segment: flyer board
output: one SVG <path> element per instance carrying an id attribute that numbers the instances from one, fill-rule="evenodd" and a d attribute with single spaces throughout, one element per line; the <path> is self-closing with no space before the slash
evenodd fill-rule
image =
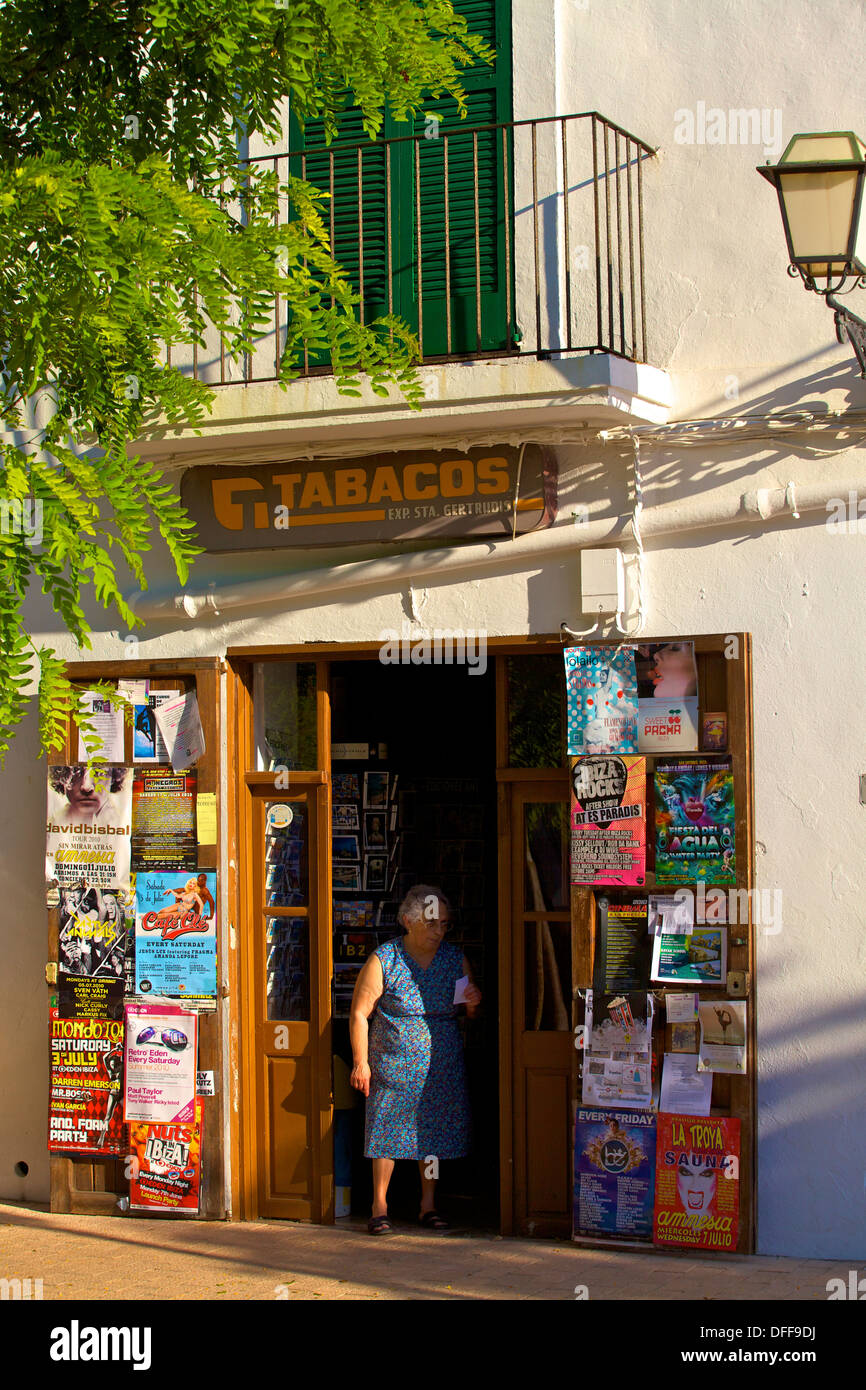
<path id="1" fill-rule="evenodd" d="M 147 1123 L 170 1124 L 192 1121 L 195 1113 L 197 1038 L 197 1017 L 195 1013 L 165 1004 L 143 1004 L 136 1002 L 126 1004 L 126 1035 L 124 1116 L 127 1122 L 142 1121 Z"/>
<path id="2" fill-rule="evenodd" d="M 574 1150 L 574 1231 L 581 1234 L 618 1235 L 650 1239 L 653 1228 L 654 1175 L 656 1152 L 656 1116 L 648 1113 L 577 1108 Z"/>
<path id="3" fill-rule="evenodd" d="M 194 1122 L 175 1124 L 153 1124 L 134 1122 L 129 1125 L 130 1144 L 133 1160 L 130 1182 L 130 1209 L 140 1211 L 170 1211 L 180 1214 L 197 1215 L 200 1201 L 203 1104 L 199 1098 L 195 1104 Z"/>
<path id="4" fill-rule="evenodd" d="M 49 1151 L 57 1153 L 125 1154 L 128 1147 L 121 1102 L 124 1038 L 124 1022 L 105 1019 L 60 1019 L 54 1006 L 50 1011 L 50 1048 Z"/>
<path id="5" fill-rule="evenodd" d="M 646 839 L 646 760 L 641 757 L 593 756 L 573 759 L 571 769 L 571 885 L 641 886 L 645 883 Z"/>
<path id="6" fill-rule="evenodd" d="M 654 1214 L 654 1242 L 659 1245 L 673 1245 L 697 1249 L 736 1250 L 738 1240 L 740 1119 L 667 1114 L 662 1111 L 657 1118 L 656 1187 Z"/>

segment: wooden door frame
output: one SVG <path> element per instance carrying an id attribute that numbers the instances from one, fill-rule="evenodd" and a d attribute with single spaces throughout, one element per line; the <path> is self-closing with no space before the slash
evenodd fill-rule
<path id="1" fill-rule="evenodd" d="M 243 775 L 253 762 L 252 662 L 266 660 L 316 661 L 317 667 L 317 730 L 320 768 L 330 776 L 330 704 L 328 680 L 328 661 L 373 660 L 381 649 L 378 641 L 355 643 L 304 643 L 228 647 L 225 657 L 228 669 L 227 722 L 229 825 L 227 839 L 230 924 L 240 922 L 239 889 L 244 862 L 242 848 L 248 841 L 242 803 L 246 797 Z M 736 783 L 748 793 L 737 798 L 736 830 L 743 852 L 738 857 L 738 886 L 753 887 L 754 821 L 752 771 L 752 702 L 751 643 L 750 634 L 679 634 L 638 638 L 655 642 L 694 640 L 696 652 L 717 652 L 732 639 L 740 641 L 742 666 L 731 660 L 726 674 L 729 722 L 743 734 L 739 746 L 729 739 Z M 509 784 L 523 780 L 539 781 L 567 777 L 567 768 L 512 768 L 508 766 L 507 675 L 504 657 L 561 653 L 564 639 L 557 633 L 488 637 L 488 649 L 495 656 L 496 754 L 499 855 L 499 904 L 509 902 L 512 871 Z M 514 1194 L 513 943 L 510 929 L 501 933 L 498 942 L 500 1110 L 500 1199 L 501 1233 L 514 1233 Z M 749 1097 L 745 1144 L 750 1157 L 751 1180 L 741 1194 L 742 1212 L 741 1251 L 754 1250 L 757 1185 L 756 1123 L 757 1119 L 756 980 L 754 931 L 749 923 L 749 948 L 742 948 L 741 965 L 751 973 L 748 1019 L 750 1066 L 745 1082 Z M 236 1087 L 232 1115 L 232 1210 L 245 1220 L 257 1215 L 249 1173 L 243 1166 L 241 1123 L 242 1099 Z M 593 895 L 590 890 L 572 889 L 572 910 L 575 936 L 573 949 L 591 961 L 594 933 Z M 240 1005 L 233 1002 L 230 1027 L 233 1076 L 243 1077 L 243 1020 Z M 232 1001 L 242 1000 L 236 949 L 228 973 Z M 617 647 L 615 639 L 597 639 L 593 645 Z"/>

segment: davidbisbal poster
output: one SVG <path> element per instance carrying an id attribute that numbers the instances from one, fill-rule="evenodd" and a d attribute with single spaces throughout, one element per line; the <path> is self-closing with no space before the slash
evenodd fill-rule
<path id="1" fill-rule="evenodd" d="M 646 761 L 640 757 L 593 756 L 574 759 L 571 768 L 571 884 L 579 885 L 641 886 L 645 881 L 646 827 Z"/>
<path id="2" fill-rule="evenodd" d="M 650 1113 L 577 1108 L 574 1151 L 574 1230 L 580 1234 L 596 1234 L 651 1238 L 653 1226 L 654 1175 L 656 1152 L 656 1116 Z"/>
<path id="3" fill-rule="evenodd" d="M 46 842 L 46 878 L 64 885 L 86 880 L 89 885 L 106 888 L 112 885 L 128 886 L 130 871 L 132 768 L 113 764 L 89 768 L 84 764 L 48 766 L 48 783 Z"/>
<path id="4" fill-rule="evenodd" d="M 735 884 L 735 816 L 732 766 L 730 756 L 656 763 L 655 777 L 656 881 L 661 884 L 706 881 Z"/>
<path id="5" fill-rule="evenodd" d="M 128 1148 L 121 1104 L 124 1040 L 124 1022 L 105 1019 L 59 1019 L 57 1007 L 50 1010 L 50 1055 L 49 1152 L 123 1154 Z"/>
<path id="6" fill-rule="evenodd" d="M 660 1113 L 657 1118 L 656 1187 L 654 1215 L 654 1242 L 659 1245 L 672 1245 L 700 1249 L 736 1250 L 738 1237 L 740 1122 L 737 1118 L 700 1117 Z"/>

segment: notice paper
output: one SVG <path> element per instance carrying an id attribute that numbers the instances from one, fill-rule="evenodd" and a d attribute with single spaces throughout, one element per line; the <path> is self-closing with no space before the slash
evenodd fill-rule
<path id="1" fill-rule="evenodd" d="M 746 1001 L 724 1000 L 716 1003 L 700 1002 L 699 1007 L 700 1035 L 699 1058 L 699 1070 L 742 1074 L 746 1072 Z"/>
<path id="2" fill-rule="evenodd" d="M 107 762 L 122 764 L 124 760 L 124 718 L 122 705 L 115 705 L 94 691 L 82 693 L 79 703 L 81 714 L 87 717 L 93 731 L 87 740 L 79 729 L 78 748 L 78 762 L 85 763 L 91 755 Z"/>
<path id="3" fill-rule="evenodd" d="M 456 981 L 455 986 L 453 1003 L 456 1005 L 465 1002 L 466 991 L 469 987 L 471 982 L 468 976 L 464 976 Z"/>
<path id="4" fill-rule="evenodd" d="M 156 710 L 157 726 L 164 739 L 173 770 L 181 771 L 195 764 L 205 753 L 205 743 L 196 694 L 191 690 L 177 700 L 165 704 Z"/>
<path id="5" fill-rule="evenodd" d="M 685 1053 L 670 1054 L 666 1053 L 664 1057 L 659 1110 L 667 1113 L 708 1116 L 711 1108 L 712 1072 L 698 1072 L 698 1055 Z"/>
<path id="6" fill-rule="evenodd" d="M 698 1018 L 698 995 L 693 993 L 666 993 L 664 998 L 667 1023 L 696 1023 Z"/>
<path id="7" fill-rule="evenodd" d="M 197 824 L 197 840 L 199 845 L 215 845 L 217 841 L 217 816 L 216 793 L 198 793 L 196 806 Z"/>

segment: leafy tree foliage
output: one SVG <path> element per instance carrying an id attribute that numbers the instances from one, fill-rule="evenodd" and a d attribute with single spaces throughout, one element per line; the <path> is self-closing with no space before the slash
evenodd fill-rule
<path id="1" fill-rule="evenodd" d="M 144 587 L 143 555 L 161 535 L 183 583 L 198 552 L 190 522 L 156 468 L 129 453 L 132 442 L 158 420 L 182 429 L 199 427 L 210 405 L 211 389 L 171 367 L 171 349 L 203 341 L 208 324 L 222 335 L 228 359 L 240 360 L 270 327 L 275 293 L 287 305 L 289 328 L 279 374 L 284 385 L 296 374 L 304 351 L 329 353 L 339 389 L 358 395 L 360 371 L 383 396 L 393 387 L 418 405 L 417 345 L 405 325 L 390 316 L 361 327 L 350 283 L 331 256 L 322 193 L 293 177 L 281 186 L 275 173 L 240 158 L 241 136 L 259 134 L 278 148 L 286 98 L 301 121 L 319 117 L 332 136 L 349 90 L 371 137 L 379 130 L 386 104 L 399 120 L 422 109 L 425 97 L 450 93 L 465 110 L 460 70 L 492 55 L 445 0 L 127 0 L 6 0 L 0 12 L 0 428 L 0 759 L 26 711 L 34 648 L 22 624 L 22 605 L 30 584 L 38 583 L 80 648 L 90 646 L 84 603 L 89 594 L 131 629 L 137 621 L 123 598 L 118 562 Z M 41 750 L 58 749 L 75 696 L 57 655 L 45 646 L 38 651 Z"/>

